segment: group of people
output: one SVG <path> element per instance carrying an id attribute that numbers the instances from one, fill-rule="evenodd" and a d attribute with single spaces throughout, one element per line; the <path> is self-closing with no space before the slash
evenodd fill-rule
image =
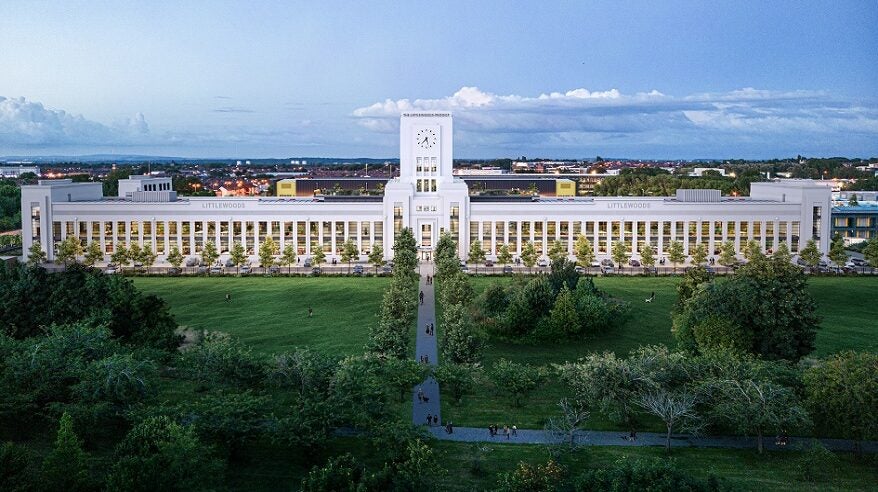
<path id="1" fill-rule="evenodd" d="M 435 334 L 435 330 L 434 325 L 433 323 L 429 323 L 425 325 L 425 332 L 427 336 L 434 336 Z"/>
<path id="2" fill-rule="evenodd" d="M 426 417 L 427 425 L 433 427 L 431 426 L 437 425 L 439 424 L 439 420 L 438 415 L 434 416 L 430 414 L 429 413 Z"/>
<path id="3" fill-rule="evenodd" d="M 508 439 L 512 436 L 517 436 L 517 427 L 513 424 L 511 428 L 507 425 L 504 425 L 502 431 L 504 436 Z M 488 428 L 490 437 L 495 437 L 501 432 L 496 424 L 492 424 L 488 426 Z"/>
<path id="4" fill-rule="evenodd" d="M 429 363 L 429 359 L 427 355 L 424 355 L 420 356 L 419 362 L 423 364 L 427 364 Z"/>
<path id="5" fill-rule="evenodd" d="M 429 397 L 427 397 L 420 386 L 419 385 L 417 392 L 417 396 L 420 402 L 423 403 L 428 403 L 429 401 Z M 428 424 L 429 422 L 430 417 L 428 414 Z"/>
<path id="6" fill-rule="evenodd" d="M 428 285 L 432 285 L 433 281 L 433 277 L 429 275 L 426 278 L 426 284 Z"/>

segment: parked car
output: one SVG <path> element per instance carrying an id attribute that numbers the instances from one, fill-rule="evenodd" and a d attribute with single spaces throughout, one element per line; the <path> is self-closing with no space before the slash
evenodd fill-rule
<path id="1" fill-rule="evenodd" d="M 198 259 L 194 257 L 188 257 L 186 261 L 185 266 L 190 267 L 194 267 L 198 265 Z"/>
<path id="2" fill-rule="evenodd" d="M 467 264 L 462 262 L 460 267 L 461 271 L 468 271 L 468 267 Z"/>
<path id="3" fill-rule="evenodd" d="M 229 259 L 227 259 L 225 263 L 225 267 L 230 268 L 236 266 L 231 258 Z"/>
<path id="4" fill-rule="evenodd" d="M 513 268 L 511 265 L 507 265 L 503 267 L 503 273 L 505 274 L 509 274 L 513 273 Z"/>
<path id="5" fill-rule="evenodd" d="M 355 265 L 353 268 L 353 273 L 357 275 L 362 275 L 364 272 L 364 267 L 361 265 Z"/>
<path id="6" fill-rule="evenodd" d="M 168 274 L 171 275 L 178 275 L 182 273 L 182 269 L 174 267 L 172 267 L 168 269 Z"/>
<path id="7" fill-rule="evenodd" d="M 632 267 L 640 267 L 641 265 L 640 261 L 632 258 L 632 259 L 629 260 L 628 265 Z"/>
<path id="8" fill-rule="evenodd" d="M 548 267 L 549 265 L 548 261 L 546 258 L 542 258 L 538 261 L 537 265 L 540 267 Z"/>
<path id="9" fill-rule="evenodd" d="M 384 265 L 381 270 L 383 274 L 391 274 L 392 272 L 392 266 L 388 265 Z"/>
<path id="10" fill-rule="evenodd" d="M 851 258 L 850 261 L 854 266 L 859 267 L 863 267 L 867 266 L 867 262 L 864 259 L 860 258 Z"/>
<path id="11" fill-rule="evenodd" d="M 585 268 L 584 268 L 581 266 L 576 266 L 574 270 L 575 270 L 576 273 L 581 274 L 585 274 Z"/>
<path id="12" fill-rule="evenodd" d="M 304 260 L 303 265 L 306 269 L 307 268 L 312 266 L 311 258 L 309 257 Z"/>
<path id="13" fill-rule="evenodd" d="M 240 268 L 240 273 L 243 274 L 250 274 L 252 269 L 250 265 L 245 265 Z"/>
<path id="14" fill-rule="evenodd" d="M 213 274 L 218 274 L 222 273 L 222 267 L 218 265 L 215 265 L 210 268 L 210 273 Z"/>
<path id="15" fill-rule="evenodd" d="M 207 267 L 203 266 L 199 266 L 197 269 L 197 273 L 199 274 L 203 274 L 207 273 Z"/>
<path id="16" fill-rule="evenodd" d="M 485 262 L 485 266 L 488 267 L 492 267 L 494 266 L 494 262 L 491 260 L 490 259 L 486 259 Z"/>
<path id="17" fill-rule="evenodd" d="M 322 274 L 322 270 L 321 267 L 317 266 L 312 268 L 312 275 L 316 276 Z"/>
<path id="18" fill-rule="evenodd" d="M 603 267 L 611 267 L 611 268 L 615 266 L 611 259 L 604 259 L 600 261 L 600 266 Z"/>
<path id="19" fill-rule="evenodd" d="M 271 265 L 268 270 L 269 274 L 275 274 L 279 273 L 280 269 L 279 266 L 275 265 Z"/>
<path id="20" fill-rule="evenodd" d="M 614 272 L 614 267 L 612 266 L 602 266 L 601 269 L 601 273 L 606 275 L 607 274 L 613 274 Z"/>
<path id="21" fill-rule="evenodd" d="M 117 270 L 114 264 L 109 264 L 105 270 L 105 273 L 108 274 L 113 274 L 117 273 Z"/>
<path id="22" fill-rule="evenodd" d="M 591 263 L 590 267 L 594 268 L 598 268 L 602 266 L 600 261 L 594 260 Z"/>

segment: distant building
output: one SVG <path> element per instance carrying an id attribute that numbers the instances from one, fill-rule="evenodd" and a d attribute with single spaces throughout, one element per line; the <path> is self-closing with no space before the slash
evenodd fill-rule
<path id="1" fill-rule="evenodd" d="M 0 178 L 17 178 L 21 176 L 21 174 L 28 173 L 32 173 L 38 177 L 41 175 L 39 167 L 35 166 L 0 166 Z"/>
<path id="2" fill-rule="evenodd" d="M 276 196 L 281 197 L 296 197 L 296 179 L 281 179 L 276 184 Z"/>
<path id="3" fill-rule="evenodd" d="M 846 245 L 867 241 L 878 236 L 878 204 L 872 204 L 870 205 L 846 206 L 837 206 L 832 208 L 832 235 L 839 234 L 844 240 Z"/>
<path id="4" fill-rule="evenodd" d="M 712 171 L 718 172 L 721 176 L 726 176 L 726 171 L 722 168 L 711 168 L 695 167 L 689 174 L 689 176 L 694 177 L 701 177 L 705 172 Z"/>

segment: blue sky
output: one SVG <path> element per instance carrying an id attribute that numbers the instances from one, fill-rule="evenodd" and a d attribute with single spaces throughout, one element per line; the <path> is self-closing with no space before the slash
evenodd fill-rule
<path id="1" fill-rule="evenodd" d="M 550 157 L 622 156 L 644 158 L 776 157 L 794 155 L 878 156 L 878 1 L 772 2 L 235 2 L 3 1 L 0 7 L 0 155 L 128 153 L 202 157 L 353 156 L 392 157 L 398 154 L 397 120 L 400 109 L 448 109 L 455 113 L 455 157 L 545 156 Z"/>

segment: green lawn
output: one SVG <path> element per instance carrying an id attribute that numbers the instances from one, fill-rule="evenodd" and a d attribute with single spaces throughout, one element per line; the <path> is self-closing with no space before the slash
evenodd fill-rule
<path id="1" fill-rule="evenodd" d="M 134 279 L 136 286 L 144 292 L 158 295 L 166 300 L 180 325 L 188 328 L 220 331 L 232 334 L 257 351 L 269 354 L 281 353 L 297 346 L 306 346 L 337 355 L 349 355 L 361 352 L 367 340 L 369 329 L 376 321 L 376 316 L 388 279 L 371 277 L 354 278 L 348 277 L 272 277 L 227 277 L 219 278 L 197 277 L 141 277 Z M 313 317 L 308 318 L 308 306 L 313 308 Z M 231 302 L 224 301 L 227 293 L 231 295 Z"/>

